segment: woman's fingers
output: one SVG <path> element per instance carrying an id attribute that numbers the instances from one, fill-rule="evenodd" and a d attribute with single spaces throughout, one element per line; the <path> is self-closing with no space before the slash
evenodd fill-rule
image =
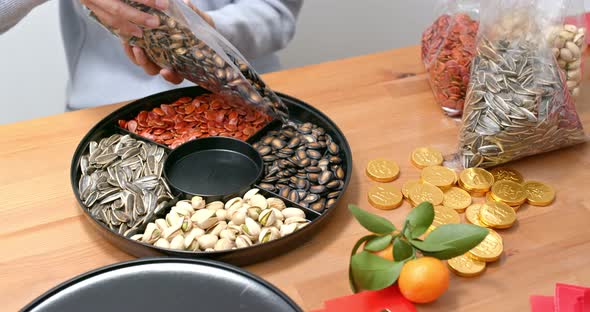
<path id="1" fill-rule="evenodd" d="M 180 84 L 183 80 L 183 79 L 180 75 L 175 72 L 168 69 L 163 69 L 160 71 L 160 75 L 166 80 L 174 84 Z"/>
<path id="2" fill-rule="evenodd" d="M 123 19 L 120 19 L 112 15 L 108 12 L 104 10 L 100 7 L 90 3 L 86 6 L 95 13 L 95 15 L 99 18 L 101 22 L 117 31 L 119 35 L 130 37 L 130 36 L 143 37 L 143 32 L 138 26 Z"/>
<path id="3" fill-rule="evenodd" d="M 114 19 L 120 21 L 130 22 L 139 26 L 143 26 L 149 28 L 154 28 L 160 25 L 158 17 L 141 11 L 126 4 L 119 0 L 86 0 L 86 4 L 99 9 L 111 16 L 111 20 Z"/>
<path id="4" fill-rule="evenodd" d="M 147 74 L 152 75 L 156 75 L 160 72 L 161 68 L 150 60 L 148 58 L 145 54 L 145 53 L 142 49 L 137 47 L 133 47 L 132 50 L 138 65 L 142 67 Z"/>
<path id="5" fill-rule="evenodd" d="M 136 59 L 133 51 L 131 46 L 128 44 L 124 42 L 123 43 L 124 50 L 129 59 L 136 65 L 139 65 Z"/>

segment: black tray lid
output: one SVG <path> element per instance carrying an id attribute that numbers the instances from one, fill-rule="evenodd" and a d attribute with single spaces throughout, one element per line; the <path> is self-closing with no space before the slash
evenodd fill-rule
<path id="1" fill-rule="evenodd" d="M 61 312 L 76 311 L 92 312 L 97 311 L 136 311 L 147 312 L 178 311 L 229 311 L 251 312 L 272 311 L 281 312 L 302 311 L 291 299 L 271 284 L 241 269 L 215 261 L 191 259 L 167 258 L 148 258 L 110 265 L 78 276 L 58 286 L 44 294 L 25 307 L 22 311 L 57 311 Z"/>

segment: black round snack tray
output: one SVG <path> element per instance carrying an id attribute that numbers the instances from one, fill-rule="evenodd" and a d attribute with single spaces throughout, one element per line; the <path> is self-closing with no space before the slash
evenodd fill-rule
<path id="1" fill-rule="evenodd" d="M 162 311 L 195 309 L 201 311 L 272 311 L 296 312 L 303 311 L 288 296 L 271 284 L 257 276 L 227 264 L 208 260 L 169 258 L 148 258 L 109 265 L 77 276 L 47 291 L 19 311 L 25 312 L 114 311 Z"/>
<path id="2" fill-rule="evenodd" d="M 340 146 L 340 156 L 343 162 L 341 166 L 345 171 L 344 185 L 334 207 L 324 209 L 321 213 L 294 203 L 278 194 L 260 189 L 260 194 L 266 197 L 277 197 L 282 199 L 288 207 L 294 207 L 302 209 L 305 213 L 307 219 L 311 221 L 307 226 L 287 236 L 262 244 L 255 245 L 245 248 L 223 251 L 201 252 L 193 252 L 160 248 L 141 242 L 129 239 L 110 230 L 107 226 L 93 218 L 81 199 L 78 187 L 78 183 L 81 175 L 80 164 L 80 157 L 88 153 L 88 146 L 91 141 L 96 141 L 114 134 L 129 135 L 133 138 L 163 147 L 168 155 L 173 150 L 168 147 L 144 138 L 118 126 L 118 120 L 122 119 L 127 120 L 133 119 L 140 111 L 152 109 L 164 103 L 170 103 L 184 96 L 194 97 L 210 92 L 197 86 L 172 90 L 152 95 L 135 101 L 116 110 L 97 123 L 82 139 L 75 152 L 71 163 L 70 176 L 73 191 L 79 204 L 85 215 L 102 236 L 119 248 L 132 255 L 139 257 L 159 256 L 164 255 L 188 258 L 206 258 L 225 262 L 241 266 L 265 260 L 285 253 L 301 245 L 310 239 L 319 230 L 321 225 L 333 212 L 338 207 L 339 200 L 345 192 L 352 174 L 352 152 L 344 135 L 337 125 L 324 114 L 312 106 L 292 97 L 283 94 L 277 93 L 289 110 L 289 120 L 299 122 L 311 122 L 325 129 L 332 138 L 334 142 Z M 251 145 L 262 138 L 268 131 L 281 129 L 282 124 L 275 119 L 245 141 Z M 186 194 L 174 194 L 180 199 L 185 198 Z"/>

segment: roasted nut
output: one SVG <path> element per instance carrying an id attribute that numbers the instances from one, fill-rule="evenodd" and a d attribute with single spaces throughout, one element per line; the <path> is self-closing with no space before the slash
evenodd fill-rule
<path id="1" fill-rule="evenodd" d="M 244 201 L 248 201 L 255 195 L 259 192 L 259 189 L 254 188 L 245 193 L 245 196 L 244 194 L 243 199 Z"/>
<path id="2" fill-rule="evenodd" d="M 158 240 L 161 237 L 162 233 L 154 223 L 149 223 L 146 227 L 141 239 L 142 241 L 147 243 L 152 244 Z"/>
<path id="3" fill-rule="evenodd" d="M 222 238 L 228 239 L 232 241 L 235 241 L 236 237 L 236 233 L 234 230 L 230 229 L 225 229 L 220 232 L 219 237 Z"/>
<path id="4" fill-rule="evenodd" d="M 285 218 L 296 217 L 305 218 L 305 214 L 304 211 L 298 208 L 295 208 L 292 207 L 288 208 L 284 208 L 286 209 L 282 210 L 282 213 Z"/>
<path id="5" fill-rule="evenodd" d="M 202 228 L 200 229 L 206 230 L 215 225 L 218 221 L 217 217 L 215 215 L 215 211 L 207 209 L 203 209 L 195 212 L 191 218 L 191 219 L 197 227 Z"/>
<path id="6" fill-rule="evenodd" d="M 142 241 L 143 234 L 136 234 L 132 236 L 129 238 L 132 240 L 138 241 Z"/>
<path id="7" fill-rule="evenodd" d="M 169 225 L 165 219 L 160 219 L 162 218 L 155 220 L 155 224 L 162 233 L 167 227 L 168 229 Z"/>
<path id="8" fill-rule="evenodd" d="M 236 239 L 235 243 L 237 248 L 243 248 L 251 246 L 253 243 L 249 237 L 245 235 L 239 235 Z"/>
<path id="9" fill-rule="evenodd" d="M 275 223 L 276 219 L 275 212 L 271 209 L 266 209 L 261 212 L 259 216 L 258 221 L 262 226 L 267 227 L 271 226 Z"/>
<path id="10" fill-rule="evenodd" d="M 154 244 L 155 247 L 164 248 L 170 248 L 170 244 L 169 243 L 166 239 L 162 238 L 159 238 Z"/>
<path id="11" fill-rule="evenodd" d="M 220 209 L 215 212 L 215 214 L 216 216 L 219 221 L 226 221 L 228 219 L 229 215 L 228 215 L 226 210 L 224 209 Z"/>
<path id="12" fill-rule="evenodd" d="M 258 240 L 260 243 L 264 243 L 280 238 L 280 233 L 278 229 L 274 227 L 269 227 L 271 228 L 263 228 L 260 233 L 259 236 Z"/>
<path id="13" fill-rule="evenodd" d="M 258 207 L 251 207 L 247 209 L 247 216 L 251 218 L 256 220 L 259 218 L 260 214 L 263 211 Z"/>
<path id="14" fill-rule="evenodd" d="M 219 236 L 219 235 L 223 229 L 224 231 L 227 227 L 227 222 L 223 221 L 220 221 L 213 227 L 208 231 L 208 234 Z"/>
<path id="15" fill-rule="evenodd" d="M 287 218 L 284 222 L 284 224 L 289 225 L 287 224 L 297 223 L 297 224 L 301 223 L 305 223 L 309 222 L 305 219 L 300 217 L 289 217 L 291 218 Z"/>
<path id="16" fill-rule="evenodd" d="M 182 232 L 182 228 L 181 230 L 182 224 L 181 222 L 178 222 L 174 225 L 172 225 L 165 230 L 162 234 L 162 238 L 166 239 L 167 240 L 172 240 L 175 236 L 181 234 Z"/>
<path id="17" fill-rule="evenodd" d="M 231 199 L 225 203 L 224 208 L 227 210 L 229 210 L 232 206 L 237 205 L 237 207 L 239 207 L 241 206 L 243 202 L 242 198 L 238 197 Z"/>
<path id="18" fill-rule="evenodd" d="M 183 201 L 178 201 L 175 206 L 178 209 L 176 210 L 187 212 L 182 215 L 193 215 L 191 214 L 195 211 L 191 203 L 187 200 L 181 200 Z"/>
<path id="19" fill-rule="evenodd" d="M 232 221 L 234 225 L 243 225 L 246 219 L 246 214 L 242 212 L 238 211 L 234 213 L 232 218 L 231 221 Z"/>
<path id="20" fill-rule="evenodd" d="M 252 196 L 252 198 L 247 202 L 253 207 L 258 207 L 262 209 L 263 210 L 267 208 L 268 206 L 267 201 L 265 197 L 259 194 L 256 194 Z"/>
<path id="21" fill-rule="evenodd" d="M 245 220 L 245 224 L 241 225 L 242 232 L 247 235 L 252 239 L 257 239 L 259 234 L 260 234 L 261 228 L 259 224 L 257 222 L 250 218 L 246 218 Z"/>
<path id="22" fill-rule="evenodd" d="M 182 221 L 179 215 L 175 212 L 170 211 L 166 216 L 166 222 L 170 225 L 168 226 L 173 226 Z"/>
<path id="23" fill-rule="evenodd" d="M 214 248 L 214 247 L 218 240 L 218 236 L 210 234 L 206 234 L 198 238 L 198 243 L 200 247 L 202 250 L 206 250 L 210 248 Z"/>
<path id="24" fill-rule="evenodd" d="M 233 247 L 233 243 L 231 240 L 224 238 L 222 238 L 218 240 L 214 247 L 215 250 L 218 251 L 228 250 L 232 248 Z"/>
<path id="25" fill-rule="evenodd" d="M 284 201 L 278 198 L 274 198 L 274 197 L 272 198 L 268 198 L 267 201 L 268 208 L 275 208 L 281 211 L 285 208 L 286 208 Z"/>
<path id="26" fill-rule="evenodd" d="M 281 237 L 286 236 L 296 231 L 298 227 L 298 223 L 292 223 L 290 224 L 285 224 L 280 227 L 280 233 Z"/>
<path id="27" fill-rule="evenodd" d="M 178 235 L 174 237 L 170 243 L 170 248 L 173 249 L 183 250 L 185 248 L 184 243 L 184 238 L 182 235 Z"/>
<path id="28" fill-rule="evenodd" d="M 187 232 L 191 230 L 193 228 L 193 224 L 192 221 L 189 216 L 183 216 L 182 219 L 181 228 L 183 232 Z"/>
<path id="29" fill-rule="evenodd" d="M 204 199 L 202 197 L 198 196 L 194 196 L 191 200 L 192 207 L 195 209 L 201 209 L 205 208 L 206 203 Z"/>
<path id="30" fill-rule="evenodd" d="M 197 228 L 193 228 L 190 232 L 185 235 L 184 245 L 186 249 L 190 249 L 190 245 L 194 242 L 198 240 L 198 238 L 204 235 L 206 235 L 205 234 L 204 230 Z"/>
<path id="31" fill-rule="evenodd" d="M 215 201 L 206 205 L 205 208 L 209 210 L 216 211 L 224 208 L 224 206 L 223 202 L 219 201 Z"/>

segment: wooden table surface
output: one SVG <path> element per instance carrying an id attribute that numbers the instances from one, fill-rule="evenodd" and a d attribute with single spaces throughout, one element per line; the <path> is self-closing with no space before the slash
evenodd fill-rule
<path id="1" fill-rule="evenodd" d="M 363 173 L 368 159 L 385 157 L 397 160 L 402 170 L 400 178 L 393 183 L 399 187 L 405 180 L 419 178 L 419 171 L 410 165 L 409 155 L 413 148 L 430 145 L 448 154 L 456 151 L 459 121 L 444 116 L 434 101 L 420 60 L 418 46 L 273 73 L 263 77 L 273 88 L 301 99 L 317 107 L 333 119 L 344 132 L 353 150 L 354 170 L 350 185 L 336 212 L 313 240 L 288 254 L 245 268 L 278 286 L 306 310 L 319 308 L 326 299 L 349 294 L 347 271 L 350 250 L 356 239 L 366 233 L 353 219 L 346 208 L 348 203 L 357 203 L 362 207 L 385 216 L 399 225 L 411 208 L 407 202 L 397 210 L 381 212 L 370 207 L 365 197 L 371 183 Z M 70 187 L 69 172 L 71 158 L 80 139 L 95 123 L 119 106 L 114 105 L 63 114 L 35 120 L 0 126 L 0 294 L 1 310 L 14 311 L 55 285 L 89 270 L 133 258 L 103 240 L 83 216 Z M 504 237 L 505 251 L 500 261 L 490 265 L 483 276 L 471 279 L 452 277 L 450 290 L 435 303 L 418 306 L 420 311 L 528 311 L 529 294 L 552 294 L 556 282 L 590 285 L 590 195 L 590 146 L 585 144 L 515 162 L 511 165 L 530 179 L 545 181 L 557 188 L 557 201 L 549 207 L 523 207 L 518 212 L 518 222 L 513 228 L 499 232 Z M 580 109 L 585 125 L 590 126 L 589 87 L 587 84 Z M 11 105 L 26 105 L 32 103 L 11 103 Z"/>

